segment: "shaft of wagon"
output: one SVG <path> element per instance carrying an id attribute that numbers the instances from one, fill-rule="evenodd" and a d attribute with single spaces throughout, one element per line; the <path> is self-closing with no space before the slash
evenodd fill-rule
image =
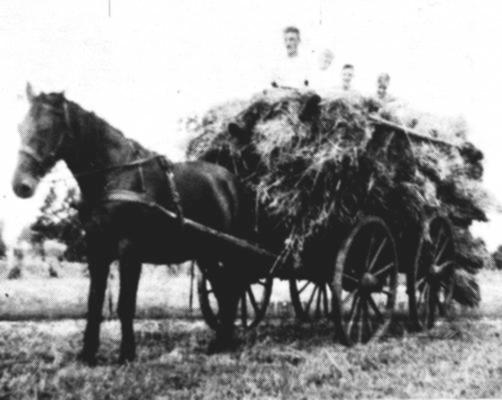
<path id="1" fill-rule="evenodd" d="M 212 239 L 214 239 L 231 246 L 237 249 L 271 261 L 275 260 L 278 256 L 273 253 L 268 251 L 256 244 L 246 240 L 238 238 L 185 217 L 183 219 L 183 229 L 191 229 Z M 136 193 L 125 190 L 111 192 L 107 197 L 105 201 L 121 201 L 142 204 L 152 208 L 156 209 L 169 218 L 176 220 L 178 219 L 178 214 L 172 211 L 167 209 L 153 201 L 147 198 L 141 196 Z"/>
<path id="2" fill-rule="evenodd" d="M 249 241 L 242 239 L 236 237 L 212 228 L 192 220 L 185 217 L 183 221 L 185 228 L 191 228 L 198 232 L 221 241 L 238 249 L 249 252 L 255 255 L 273 260 L 277 258 L 277 255 L 264 249 L 258 245 Z M 145 202 L 146 204 L 159 210 L 167 216 L 173 219 L 177 219 L 177 214 L 174 212 L 164 208 L 153 202 Z"/>

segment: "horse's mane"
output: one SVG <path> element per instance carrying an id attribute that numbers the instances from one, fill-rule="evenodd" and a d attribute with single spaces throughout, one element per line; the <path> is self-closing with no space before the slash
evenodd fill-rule
<path id="1" fill-rule="evenodd" d="M 80 126 L 86 131 L 83 133 L 87 135 L 92 134 L 102 138 L 105 135 L 112 135 L 122 142 L 133 148 L 135 153 L 139 156 L 146 156 L 152 154 L 153 152 L 147 149 L 135 140 L 125 136 L 122 131 L 114 127 L 101 117 L 91 111 L 87 111 L 74 101 L 66 100 L 70 110 L 70 114 L 80 122 Z"/>
<path id="2" fill-rule="evenodd" d="M 52 92 L 54 93 L 40 93 L 35 99 L 41 103 L 53 107 L 57 110 L 62 109 L 64 102 L 66 102 L 71 118 L 72 128 L 78 129 L 80 134 L 98 140 L 106 135 L 111 136 L 133 149 L 135 154 L 140 157 L 150 155 L 156 153 L 147 149 L 135 140 L 125 136 L 122 131 L 114 127 L 104 119 L 93 112 L 85 110 L 82 106 L 75 102 L 66 98 L 64 93 Z"/>

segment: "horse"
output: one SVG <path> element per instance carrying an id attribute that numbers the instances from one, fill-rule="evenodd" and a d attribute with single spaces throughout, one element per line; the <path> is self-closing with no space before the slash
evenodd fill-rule
<path id="1" fill-rule="evenodd" d="M 245 287 L 242 257 L 230 247 L 220 253 L 212 240 L 196 231 L 185 228 L 183 222 L 185 217 L 211 228 L 246 240 L 252 232 L 252 211 L 244 185 L 232 174 L 221 166 L 201 161 L 170 163 L 164 157 L 131 139 L 99 117 L 66 98 L 64 92 L 40 93 L 36 95 L 28 82 L 26 90 L 30 108 L 19 127 L 21 145 L 12 183 L 13 190 L 19 198 L 32 197 L 39 182 L 59 160 L 64 161 L 78 183 L 82 199 L 79 208 L 79 216 L 85 231 L 90 282 L 87 319 L 82 348 L 78 358 L 87 364 L 95 365 L 99 342 L 99 334 L 105 292 L 110 262 L 119 260 L 120 288 L 118 308 L 122 336 L 119 363 L 133 361 L 136 354 L 133 325 L 138 285 L 142 263 L 165 264 L 195 260 L 211 280 L 219 305 L 221 325 L 217 330 L 215 339 L 210 343 L 210 351 L 225 350 L 234 344 L 234 324 L 238 299 Z M 167 218 L 158 208 L 175 210 L 178 218 Z M 158 207 L 151 207 L 140 199 L 147 199 Z"/>

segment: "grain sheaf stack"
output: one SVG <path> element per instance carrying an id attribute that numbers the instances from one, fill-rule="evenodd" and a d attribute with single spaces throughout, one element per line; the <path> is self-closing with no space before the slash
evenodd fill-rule
<path id="1" fill-rule="evenodd" d="M 257 218 L 258 237 L 264 245 L 281 253 L 281 262 L 298 267 L 311 264 L 310 253 L 321 258 L 323 249 L 324 240 L 342 239 L 362 215 L 376 215 L 382 217 L 400 240 L 406 240 L 405 233 L 417 228 L 426 216 L 439 212 L 448 216 L 452 222 L 457 240 L 457 273 L 459 282 L 469 286 L 471 294 L 456 295 L 465 304 L 477 304 L 479 293 L 473 274 L 483 266 L 485 248 L 470 235 L 469 228 L 474 221 L 486 221 L 485 211 L 489 205 L 488 197 L 481 187 L 483 154 L 465 139 L 465 131 L 428 130 L 421 133 L 437 137 L 435 141 L 421 140 L 402 134 L 389 135 L 386 127 L 377 128 L 372 118 L 376 111 L 383 119 L 404 123 L 391 108 L 386 109 L 371 99 L 337 96 L 321 98 L 312 92 L 279 89 L 263 92 L 246 101 L 235 101 L 213 108 L 200 118 L 191 120 L 188 129 L 197 136 L 190 142 L 187 154 L 189 159 L 202 159 L 223 165 L 238 175 L 250 188 L 256 196 L 259 211 Z M 451 142 L 456 146 L 441 145 L 440 140 Z M 416 119 L 410 124 L 418 125 Z"/>

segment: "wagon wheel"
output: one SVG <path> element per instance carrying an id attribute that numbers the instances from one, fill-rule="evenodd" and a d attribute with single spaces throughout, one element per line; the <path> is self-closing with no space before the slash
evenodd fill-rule
<path id="1" fill-rule="evenodd" d="M 425 329 L 433 327 L 439 314 L 443 316 L 447 313 L 453 295 L 453 270 L 455 259 L 455 247 L 451 227 L 449 221 L 442 217 L 436 216 L 426 222 L 419 242 L 413 267 L 408 272 L 408 289 L 410 316 L 417 329 Z"/>
<path id="2" fill-rule="evenodd" d="M 257 326 L 264 317 L 269 303 L 272 291 L 273 277 L 264 277 L 248 285 L 245 291 L 239 300 L 236 321 L 236 325 L 246 329 L 251 329 Z M 205 273 L 200 273 L 198 277 L 198 296 L 202 315 L 208 326 L 214 330 L 217 330 L 220 324 L 218 313 L 218 303 L 210 282 Z"/>
<path id="3" fill-rule="evenodd" d="M 309 280 L 298 280 L 293 278 L 289 280 L 291 300 L 296 316 L 299 321 L 306 322 L 312 321 L 324 317 L 331 317 L 331 304 L 332 290 L 330 284 L 327 282 L 316 282 Z"/>
<path id="4" fill-rule="evenodd" d="M 333 282 L 334 291 L 332 299 L 333 315 L 338 337 L 343 344 L 350 345 L 378 339 L 386 332 L 392 320 L 396 302 L 398 267 L 398 258 L 395 242 L 389 229 L 382 219 L 375 217 L 367 217 L 357 224 L 340 248 L 336 261 Z"/>

